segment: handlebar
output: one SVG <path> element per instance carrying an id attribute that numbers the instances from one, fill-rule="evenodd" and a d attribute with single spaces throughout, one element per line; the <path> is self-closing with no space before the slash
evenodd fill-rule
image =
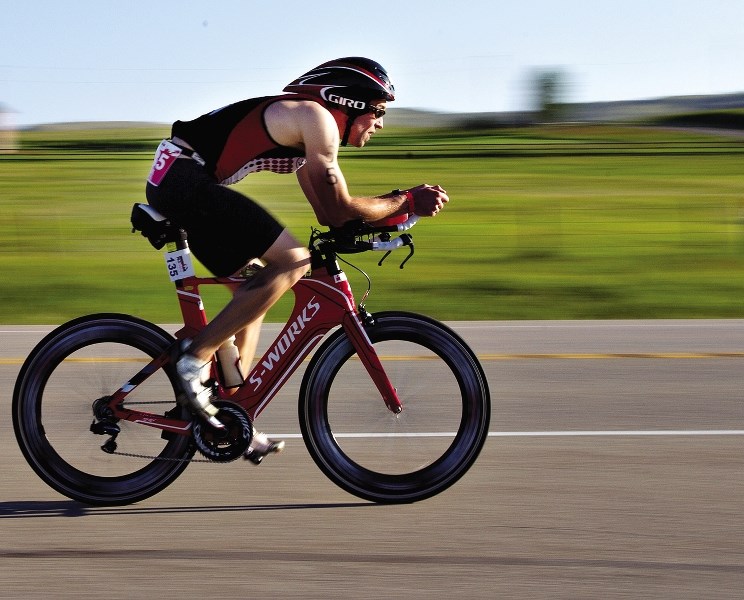
<path id="1" fill-rule="evenodd" d="M 409 230 L 417 223 L 420 217 L 417 215 L 412 215 L 401 224 L 391 225 L 386 225 L 374 228 L 384 235 L 377 235 L 371 243 L 373 251 L 383 251 L 390 252 L 405 246 L 412 246 L 412 236 L 408 235 L 402 235 L 394 239 L 390 239 L 388 233 L 401 233 Z M 385 237 L 389 238 L 387 239 L 382 239 Z"/>
<path id="2" fill-rule="evenodd" d="M 421 217 L 415 214 L 407 217 L 405 221 L 398 223 L 394 219 L 386 219 L 373 223 L 369 223 L 359 220 L 349 221 L 342 226 L 337 228 L 330 228 L 329 233 L 334 234 L 362 236 L 379 233 L 398 233 L 406 231 L 413 227 Z"/>
<path id="3" fill-rule="evenodd" d="M 311 239 L 311 248 L 321 252 L 329 251 L 338 254 L 363 252 L 368 251 L 380 251 L 388 253 L 379 261 L 380 265 L 390 252 L 406 246 L 410 248 L 409 256 L 401 263 L 401 269 L 414 253 L 413 237 L 405 232 L 412 228 L 421 218 L 417 215 L 412 215 L 402 222 L 397 224 L 372 224 L 359 220 L 350 221 L 339 227 L 330 229 L 326 232 L 315 231 Z M 400 233 L 401 235 L 391 239 L 391 233 Z"/>
<path id="4" fill-rule="evenodd" d="M 394 226 L 395 230 L 393 231 L 401 232 L 406 231 L 411 228 L 419 221 L 420 217 L 419 215 L 414 214 L 411 215 L 403 222 Z"/>

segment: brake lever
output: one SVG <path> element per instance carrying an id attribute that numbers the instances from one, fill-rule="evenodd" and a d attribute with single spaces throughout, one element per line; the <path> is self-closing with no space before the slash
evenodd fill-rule
<path id="1" fill-rule="evenodd" d="M 399 237 L 403 240 L 403 245 L 407 246 L 410 248 L 408 256 L 403 260 L 399 267 L 401 269 L 403 269 L 405 264 L 411 259 L 414 254 L 414 245 L 412 236 L 409 234 L 404 234 Z M 382 264 L 385 260 L 392 252 L 388 250 L 378 263 L 378 266 L 382 266 Z"/>
<path id="2" fill-rule="evenodd" d="M 410 249 L 409 254 L 402 262 L 399 267 L 401 270 L 405 267 L 404 266 L 408 261 L 408 260 L 412 258 L 414 254 L 414 246 L 412 242 L 408 245 Z"/>

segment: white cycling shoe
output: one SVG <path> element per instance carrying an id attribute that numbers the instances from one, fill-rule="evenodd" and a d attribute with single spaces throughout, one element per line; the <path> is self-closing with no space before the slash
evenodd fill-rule
<path id="1" fill-rule="evenodd" d="M 245 459 L 250 461 L 256 465 L 260 464 L 264 457 L 270 454 L 281 452 L 285 446 L 284 440 L 270 440 L 265 433 L 257 431 L 254 426 L 253 433 L 253 438 L 249 447 L 243 455 Z"/>
<path id="2" fill-rule="evenodd" d="M 209 380 L 211 366 L 209 362 L 203 363 L 186 351 L 190 345 L 190 340 L 185 340 L 178 345 L 178 357 L 175 364 L 176 371 L 181 381 L 181 386 L 183 393 L 181 397 L 185 399 L 187 405 L 191 408 L 202 418 L 212 426 L 218 429 L 224 429 L 224 425 L 215 417 L 220 410 L 212 404 L 212 390 Z"/>
<path id="3" fill-rule="evenodd" d="M 188 406 L 213 427 L 224 430 L 225 426 L 215 417 L 220 410 L 212 404 L 213 390 L 209 381 L 211 366 L 209 362 L 203 363 L 187 352 L 191 340 L 185 340 L 179 344 L 177 349 L 179 353 L 176 362 L 176 371 L 181 381 L 182 395 Z M 267 454 L 280 453 L 284 448 L 286 443 L 282 440 L 270 440 L 265 433 L 257 431 L 254 427 L 251 444 L 244 454 L 244 458 L 258 465 Z"/>

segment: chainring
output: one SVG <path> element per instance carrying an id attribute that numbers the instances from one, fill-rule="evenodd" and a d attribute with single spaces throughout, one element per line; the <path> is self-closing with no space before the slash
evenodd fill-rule
<path id="1" fill-rule="evenodd" d="M 242 407 L 232 402 L 219 400 L 212 403 L 220 410 L 216 417 L 225 426 L 225 430 L 218 429 L 201 420 L 195 421 L 192 430 L 194 442 L 199 452 L 211 461 L 220 462 L 229 462 L 235 460 L 243 455 L 250 445 L 253 435 L 253 427 L 249 416 Z"/>

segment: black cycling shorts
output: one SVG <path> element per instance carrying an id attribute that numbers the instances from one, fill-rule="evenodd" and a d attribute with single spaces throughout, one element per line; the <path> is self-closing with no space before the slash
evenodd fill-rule
<path id="1" fill-rule="evenodd" d="M 285 227 L 256 202 L 232 189 L 219 184 L 196 161 L 180 157 L 170 168 L 158 187 L 147 182 L 146 196 L 150 205 L 162 214 L 172 220 L 187 232 L 190 249 L 199 261 L 215 276 L 227 276 L 235 274 L 252 258 L 261 258 L 277 239 Z"/>

